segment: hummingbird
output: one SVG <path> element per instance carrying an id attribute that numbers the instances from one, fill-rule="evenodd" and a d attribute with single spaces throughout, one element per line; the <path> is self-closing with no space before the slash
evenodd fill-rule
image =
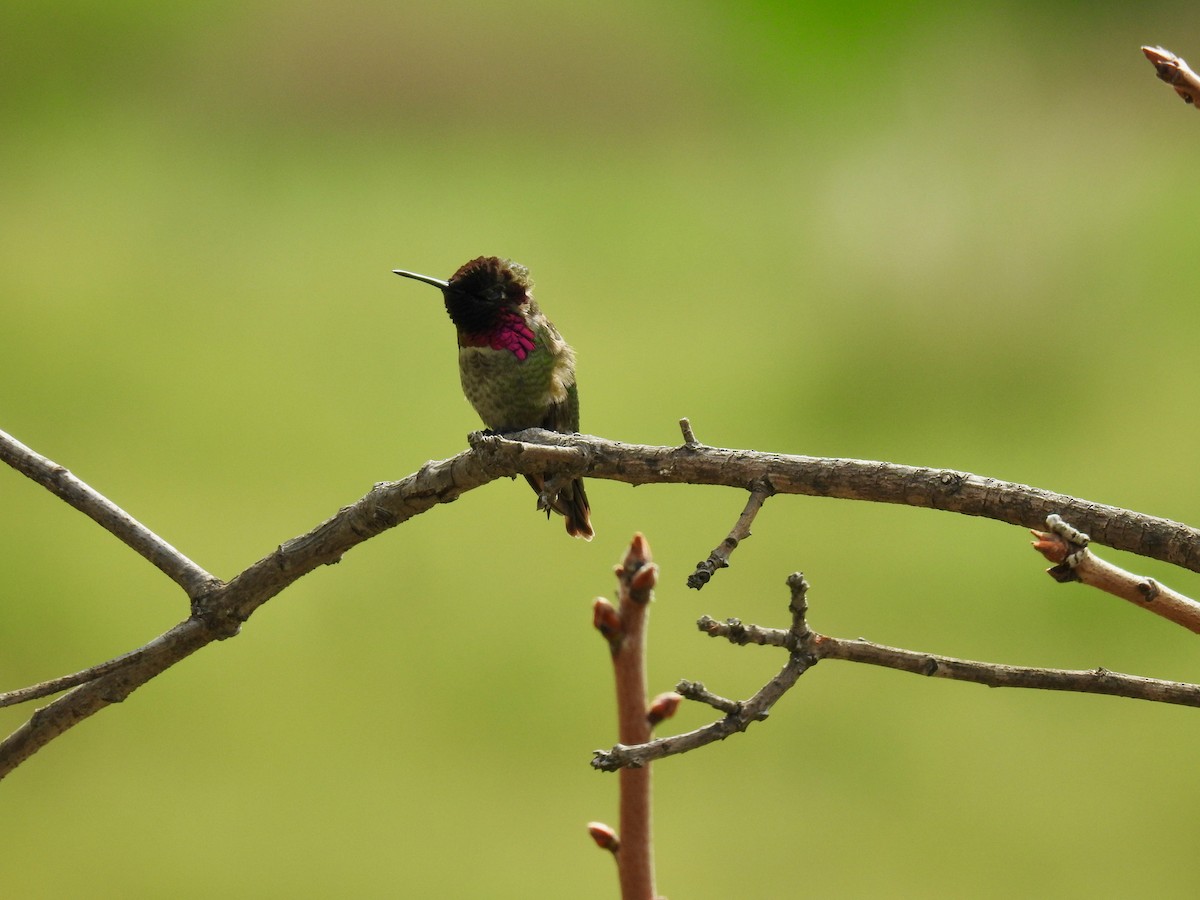
<path id="1" fill-rule="evenodd" d="M 564 433 L 578 432 L 579 406 L 574 351 L 541 311 L 532 294 L 533 286 L 527 267 L 500 257 L 479 257 L 462 265 L 447 281 L 405 270 L 393 270 L 395 274 L 431 285 L 442 291 L 446 311 L 456 328 L 461 382 L 464 394 L 489 430 L 502 433 L 537 427 Z M 567 533 L 590 541 L 594 534 L 590 521 L 590 509 L 582 479 L 576 478 L 550 498 L 544 498 L 545 478 L 528 474 L 527 480 L 539 497 L 539 507 L 564 516 Z"/>

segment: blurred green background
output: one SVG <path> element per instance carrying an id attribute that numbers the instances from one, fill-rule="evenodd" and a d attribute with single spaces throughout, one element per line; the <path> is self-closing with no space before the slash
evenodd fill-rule
<path id="1" fill-rule="evenodd" d="M 460 450 L 478 422 L 459 392 L 452 330 L 436 297 L 389 274 L 399 265 L 444 277 L 476 254 L 508 255 L 531 267 L 542 304 L 579 351 L 584 430 L 618 440 L 674 444 L 683 414 L 709 444 L 953 467 L 1197 523 L 1195 303 L 1200 117 L 1156 80 L 1138 45 L 1159 42 L 1200 63 L 1200 8 L 1188 3 L 770 3 L 262 3 L 6 3 L 0 10 L 0 427 L 74 471 L 212 572 L 227 578 L 370 489 Z M 0 785 L 4 894 L 25 897 L 614 897 L 613 863 L 586 838 L 587 820 L 615 821 L 616 779 L 589 769 L 590 751 L 615 740 L 607 653 L 590 628 L 590 599 L 612 591 L 611 567 L 636 529 L 648 535 L 664 574 L 651 620 L 653 689 L 694 677 L 725 696 L 745 697 L 783 664 L 779 653 L 704 640 L 693 628 L 699 614 L 785 624 L 788 572 L 807 572 L 814 628 L 917 649 L 1022 664 L 1112 669 L 1196 681 L 1196 638 L 1107 597 L 1050 581 L 1021 529 L 934 512 L 801 498 L 771 500 L 731 567 L 698 595 L 682 581 L 731 526 L 746 497 L 731 490 L 590 483 L 598 539 L 586 546 L 537 516 L 527 487 L 504 480 L 371 541 L 267 604 L 235 640 L 210 647 L 43 750 Z M 791 896 L 815 884 L 845 896 L 1193 896 L 1197 787 L 1186 762 L 1200 738 L 1196 711 L 1098 697 L 996 691 L 830 661 L 807 675 L 765 724 L 713 748 L 655 766 L 659 888 L 670 897 Z M 0 689 L 73 671 L 141 644 L 187 615 L 181 592 L 99 528 L 14 472 L 0 471 Z M 1197 576 L 1138 559 L 1135 568 L 1196 594 Z M 709 718 L 688 707 L 673 724 L 682 731 Z M 32 710 L 0 710 L 5 733 Z"/>

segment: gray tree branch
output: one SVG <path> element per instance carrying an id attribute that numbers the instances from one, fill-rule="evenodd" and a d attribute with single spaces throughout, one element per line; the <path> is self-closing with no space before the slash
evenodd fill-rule
<path id="1" fill-rule="evenodd" d="M 742 623 L 734 618 L 721 623 L 705 615 L 696 623 L 703 633 L 740 645 L 751 644 L 780 647 L 790 652 L 784 668 L 749 699 L 736 702 L 714 694 L 698 682 L 682 681 L 675 688 L 683 697 L 711 706 L 726 714 L 720 719 L 691 731 L 635 744 L 619 744 L 593 753 L 592 767 L 605 771 L 644 766 L 659 759 L 697 749 L 747 729 L 753 722 L 765 720 L 774 704 L 795 685 L 800 676 L 824 659 L 838 659 L 883 667 L 925 676 L 977 683 L 991 687 L 1012 687 L 1102 694 L 1200 708 L 1200 685 L 1162 680 L 1113 672 L 1105 669 L 1075 670 L 1014 666 L 956 658 L 885 646 L 861 639 L 841 639 L 814 632 L 806 624 L 808 584 L 799 572 L 787 579 L 792 591 L 793 624 L 788 630 Z"/>
<path id="2" fill-rule="evenodd" d="M 674 447 L 627 444 L 587 435 L 567 435 L 533 429 L 506 436 L 471 434 L 470 448 L 446 460 L 431 462 L 402 480 L 377 484 L 369 493 L 308 532 L 282 544 L 227 583 L 215 578 L 63 468 L 0 431 L 0 458 L 79 509 L 164 572 L 187 593 L 192 610 L 185 620 L 137 650 L 79 674 L 0 696 L 0 705 L 40 696 L 70 684 L 78 685 L 46 706 L 0 744 L 0 779 L 55 737 L 112 703 L 120 701 L 158 674 L 211 642 L 233 637 L 258 607 L 319 566 L 334 563 L 357 544 L 497 478 L 546 473 L 607 479 L 630 484 L 679 483 L 722 485 L 752 492 L 798 494 L 911 505 L 987 517 L 1033 529 L 1055 512 L 1091 534 L 1092 541 L 1200 571 L 1200 532 L 1185 525 L 1030 487 L 955 471 L 848 459 L 831 459 L 709 447 L 693 441 Z M 792 661 L 780 675 L 794 681 L 799 663 Z M 750 706 L 770 707 L 773 690 Z"/>
<path id="3" fill-rule="evenodd" d="M 673 483 L 721 485 L 753 492 L 761 483 L 777 494 L 794 494 L 907 505 L 988 518 L 1028 528 L 1043 528 L 1048 515 L 1056 513 L 1090 535 L 1092 542 L 1146 556 L 1200 572 L 1200 531 L 1184 524 L 1025 485 L 947 469 L 917 467 L 877 461 L 800 456 L 692 445 L 673 447 L 626 444 L 588 435 L 566 435 L 532 429 L 507 436 L 473 435 L 473 448 L 482 455 L 489 470 L 506 475 L 552 470 L 632 484 Z"/>
<path id="4" fill-rule="evenodd" d="M 67 469 L 42 456 L 4 432 L 0 430 L 0 459 L 52 492 L 99 524 L 158 568 L 193 597 L 202 593 L 215 583 L 216 579 L 113 503 L 76 477 Z"/>

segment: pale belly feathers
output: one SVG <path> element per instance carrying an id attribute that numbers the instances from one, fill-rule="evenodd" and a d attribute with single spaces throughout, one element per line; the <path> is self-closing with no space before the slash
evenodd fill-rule
<path id="1" fill-rule="evenodd" d="M 460 376 L 465 395 L 489 430 L 504 432 L 543 425 L 551 405 L 565 403 L 575 379 L 573 354 L 570 347 L 554 334 L 546 347 L 540 340 L 536 350 L 524 360 L 518 359 L 512 352 L 484 347 L 459 347 Z"/>

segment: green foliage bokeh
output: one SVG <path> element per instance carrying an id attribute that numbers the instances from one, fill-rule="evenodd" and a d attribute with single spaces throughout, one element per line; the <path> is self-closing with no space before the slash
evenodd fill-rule
<path id="1" fill-rule="evenodd" d="M 1200 118 L 1157 83 L 1137 47 L 1154 42 L 1200 58 L 1200 12 L 1187 3 L 808 4 L 258 3 L 7 4 L 0 13 L 0 427 L 72 470 L 216 575 L 227 578 L 369 489 L 460 450 L 477 421 L 458 390 L 452 330 L 434 294 L 389 274 L 400 266 L 444 277 L 476 254 L 508 255 L 531 267 L 542 305 L 577 348 L 585 431 L 637 443 L 676 443 L 682 414 L 714 445 L 954 467 L 1197 523 L 1194 477 L 1196 156 Z M 209 648 L 48 747 L 0 785 L 3 894 L 26 897 L 614 896 L 612 862 L 588 842 L 585 821 L 615 821 L 615 779 L 589 770 L 589 751 L 615 740 L 607 656 L 589 623 L 591 597 L 612 592 L 610 568 L 635 530 L 647 533 L 664 574 L 651 622 L 653 689 L 694 677 L 725 696 L 747 696 L 783 663 L 776 652 L 703 640 L 691 624 L 702 613 L 784 624 L 789 571 L 807 572 L 815 629 L 917 649 L 1022 664 L 1112 669 L 1196 681 L 1194 638 L 1110 599 L 1050 582 L 1019 529 L 926 511 L 798 498 L 772 499 L 729 569 L 698 595 L 682 581 L 735 520 L 745 496 L 725 489 L 590 484 L 598 539 L 586 546 L 540 518 L 525 485 L 502 481 L 363 545 L 266 605 L 235 640 Z M 656 766 L 659 888 L 670 897 L 790 896 L 822 882 L 859 896 L 1191 895 L 1196 789 L 1181 760 L 1200 738 L 1195 712 L 1104 698 L 990 690 L 828 662 L 806 676 L 766 723 L 719 746 Z M 97 527 L 13 471 L 0 471 L 0 690 L 52 677 L 132 649 L 187 615 L 179 590 Z M 1195 594 L 1196 577 L 1139 559 L 1131 565 Z M 696 727 L 706 713 L 685 707 L 674 727 Z M 5 733 L 31 712 L 0 710 Z"/>

